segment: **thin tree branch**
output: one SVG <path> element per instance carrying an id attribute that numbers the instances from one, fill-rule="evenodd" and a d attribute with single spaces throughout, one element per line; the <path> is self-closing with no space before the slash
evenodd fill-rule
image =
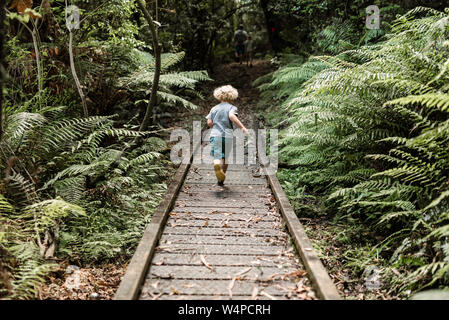
<path id="1" fill-rule="evenodd" d="M 38 36 L 38 29 L 37 31 L 36 26 L 33 22 L 33 29 L 30 28 L 27 24 L 20 20 L 18 20 L 30 33 L 32 37 L 34 49 L 35 51 L 37 68 L 38 76 L 37 74 L 38 88 L 38 95 L 40 95 L 42 90 L 43 90 L 42 77 L 42 68 L 41 64 L 39 47 Z M 10 14 L 11 12 L 7 9 L 5 8 L 6 13 Z"/>
<path id="2" fill-rule="evenodd" d="M 88 117 L 89 115 L 87 107 L 86 99 L 81 86 L 76 70 L 74 61 L 73 48 L 73 33 L 72 28 L 67 27 L 69 31 L 69 50 L 70 64 L 72 75 L 74 79 L 77 89 L 81 99 L 84 116 L 84 117 Z M 65 0 L 66 10 L 66 20 L 67 18 L 67 10 L 68 6 L 67 4 L 67 0 Z"/>
<path id="3" fill-rule="evenodd" d="M 161 71 L 161 46 L 159 42 L 157 29 L 155 25 L 154 21 L 151 15 L 146 7 L 146 3 L 142 0 L 138 0 L 137 2 L 147 21 L 152 35 L 152 39 L 155 59 L 155 69 L 150 98 L 147 108 L 145 116 L 142 122 L 140 127 L 140 131 L 146 131 L 152 119 L 154 107 L 157 101 L 157 94 L 159 86 L 159 82 Z"/>
<path id="4" fill-rule="evenodd" d="M 5 1 L 0 1 L 0 142 L 3 135 L 4 126 L 3 119 L 3 89 L 5 78 L 4 55 L 4 46 L 5 24 L 6 16 L 5 5 Z"/>

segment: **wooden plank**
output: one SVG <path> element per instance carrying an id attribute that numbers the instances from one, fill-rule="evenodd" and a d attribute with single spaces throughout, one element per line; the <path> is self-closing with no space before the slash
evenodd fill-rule
<path id="1" fill-rule="evenodd" d="M 228 179 L 224 182 L 225 186 L 244 186 L 261 185 L 266 185 L 266 183 L 267 182 L 254 179 Z M 216 178 L 207 178 L 209 179 L 197 180 L 190 179 L 186 181 L 186 182 L 190 184 L 203 185 L 212 185 L 217 184 L 217 182 Z"/>
<path id="2" fill-rule="evenodd" d="M 183 300 L 189 301 L 214 300 L 243 300 L 241 301 L 249 300 L 253 300 L 251 296 L 233 295 L 232 299 L 228 296 L 218 295 L 177 295 L 173 294 L 167 295 L 164 294 L 160 296 L 157 296 L 157 300 L 178 300 L 185 301 Z M 256 299 L 262 301 L 267 300 L 272 300 L 264 295 L 259 295 Z M 145 295 L 145 297 L 140 298 L 143 300 L 153 300 L 152 296 Z"/>
<path id="3" fill-rule="evenodd" d="M 263 214 L 250 214 L 248 213 L 244 214 L 227 212 L 225 213 L 212 213 L 214 214 L 206 213 L 202 213 L 182 212 L 172 211 L 170 214 L 174 221 L 187 220 L 200 220 L 204 221 L 208 220 L 213 221 L 227 221 L 225 220 L 234 221 L 247 222 L 250 220 L 268 222 L 274 222 L 281 223 L 282 221 L 279 217 L 269 213 Z"/>
<path id="4" fill-rule="evenodd" d="M 273 210 L 267 211 L 267 208 L 219 208 L 208 206 L 210 207 L 181 207 L 173 208 L 172 212 L 177 213 L 181 213 L 194 214 L 199 213 L 208 214 L 212 216 L 217 214 L 239 214 L 257 216 L 272 216 L 279 217 L 278 213 Z"/>
<path id="5" fill-rule="evenodd" d="M 183 192 L 178 195 L 178 200 L 193 200 L 198 201 L 204 199 L 204 198 L 217 200 L 232 199 L 247 199 L 250 201 L 256 201 L 258 200 L 267 201 L 271 200 L 272 195 L 269 193 L 258 193 L 250 191 L 246 192 L 188 192 Z"/>
<path id="6" fill-rule="evenodd" d="M 211 220 L 207 219 L 203 220 L 188 220 L 180 219 L 176 220 L 172 219 L 167 222 L 167 227 L 195 227 L 228 228 L 248 228 L 271 229 L 280 229 L 282 226 L 280 222 L 268 222 L 262 221 L 252 220 L 248 222 L 244 221 L 238 221 L 225 219 L 221 220 Z"/>
<path id="7" fill-rule="evenodd" d="M 168 235 L 164 234 L 160 240 L 160 244 L 164 246 L 164 245 L 184 243 L 195 244 L 205 244 L 228 245 L 240 245 L 263 246 L 278 246 L 287 244 L 287 237 L 281 238 L 271 238 L 267 237 L 263 238 L 242 237 L 224 236 L 208 236 L 186 235 Z"/>
<path id="8" fill-rule="evenodd" d="M 125 274 L 115 295 L 114 300 L 133 300 L 137 299 L 142 283 L 150 264 L 151 260 L 160 237 L 169 213 L 174 204 L 176 197 L 189 170 L 191 164 L 181 164 L 168 189 L 161 203 L 154 213 L 151 221 L 147 227 L 141 240 L 128 266 Z"/>
<path id="9" fill-rule="evenodd" d="M 243 165 L 230 165 L 228 168 L 227 172 L 243 172 L 247 173 L 247 172 L 251 173 L 251 170 L 256 169 L 256 166 L 252 166 L 250 167 Z M 213 173 L 214 171 L 212 164 L 207 164 L 209 165 L 202 165 L 200 166 L 196 165 L 192 166 L 192 170 L 195 172 L 204 171 L 204 172 Z"/>
<path id="10" fill-rule="evenodd" d="M 220 254 L 218 255 L 228 254 L 267 255 L 265 256 L 276 255 L 281 255 L 287 251 L 287 246 L 254 246 L 242 245 L 234 244 L 236 245 L 220 244 L 195 244 L 183 243 L 177 244 L 171 243 L 173 244 L 164 244 L 157 247 L 156 250 L 159 252 L 182 253 L 190 253 L 207 255 L 208 254 Z"/>
<path id="11" fill-rule="evenodd" d="M 325 300 L 340 300 L 341 298 L 337 290 L 335 285 L 332 281 L 322 263 L 318 257 L 303 227 L 295 213 L 276 176 L 277 175 L 268 175 L 266 169 L 264 168 L 266 174 L 270 185 L 273 191 L 289 231 L 295 243 L 304 264 L 311 278 L 318 295 Z"/>
<path id="12" fill-rule="evenodd" d="M 153 265 L 150 270 L 150 273 L 146 279 L 152 280 L 157 279 L 182 279 L 186 280 L 190 279 L 195 280 L 230 280 L 234 277 L 239 277 L 243 279 L 264 281 L 268 281 L 274 277 L 284 276 L 288 277 L 290 274 L 292 279 L 298 279 L 297 273 L 302 270 L 294 267 L 287 267 L 282 269 L 270 267 L 237 267 L 233 266 L 217 267 L 211 270 L 205 266 L 157 266 Z"/>
<path id="13" fill-rule="evenodd" d="M 289 266 L 300 265 L 299 258 L 293 259 L 285 255 L 281 256 L 266 256 L 244 255 L 224 255 L 205 255 L 204 258 L 211 266 L 237 266 L 244 267 L 255 266 L 276 267 L 281 264 L 285 266 Z M 197 266 L 205 266 L 199 254 L 177 253 L 170 253 L 158 252 L 154 254 L 152 265 L 174 265 Z"/>
<path id="14" fill-rule="evenodd" d="M 211 185 L 199 185 L 197 184 L 193 185 L 185 183 L 182 189 L 183 192 L 241 192 L 262 193 L 271 194 L 271 190 L 265 185 L 249 185 L 245 186 L 231 185 L 219 186 L 215 184 Z"/>
<path id="15" fill-rule="evenodd" d="M 202 235 L 211 235 L 215 236 L 226 235 L 247 236 L 254 237 L 272 237 L 274 236 L 281 237 L 285 235 L 285 231 L 281 230 L 267 229 L 258 229 L 236 228 L 218 228 L 196 227 L 166 227 L 163 234 L 169 234 Z"/>
<path id="16" fill-rule="evenodd" d="M 264 203 L 261 198 L 258 202 L 247 200 L 234 200 L 236 199 L 222 200 L 204 199 L 201 201 L 177 200 L 175 204 L 176 207 L 185 207 L 189 208 L 202 207 L 214 207 L 218 209 L 231 208 L 268 208 L 270 204 L 266 199 Z"/>
<path id="17" fill-rule="evenodd" d="M 179 295 L 211 295 L 215 294 L 224 296 L 224 298 L 229 297 L 229 291 L 228 289 L 230 282 L 229 280 L 215 280 L 217 281 L 201 280 L 192 281 L 186 280 L 160 280 L 152 279 L 145 282 L 142 292 L 143 297 L 146 295 L 150 297 L 160 294 L 168 295 L 175 292 Z M 291 282 L 278 280 L 262 282 L 263 281 L 240 281 L 236 280 L 232 289 L 232 294 L 240 296 L 251 296 L 255 287 L 260 291 L 262 290 L 273 296 L 286 297 L 290 291 L 293 299 L 295 298 L 296 284 Z"/>

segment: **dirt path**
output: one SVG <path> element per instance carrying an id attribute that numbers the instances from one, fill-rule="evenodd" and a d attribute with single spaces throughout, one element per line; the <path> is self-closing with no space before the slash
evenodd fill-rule
<path id="1" fill-rule="evenodd" d="M 219 103 L 213 96 L 214 89 L 220 86 L 229 84 L 235 87 L 239 92 L 239 99 L 234 103 L 238 108 L 239 116 L 246 127 L 252 127 L 252 115 L 256 108 L 256 104 L 259 99 L 259 90 L 251 85 L 256 79 L 273 71 L 275 68 L 269 61 L 259 60 L 255 60 L 253 69 L 237 63 L 226 64 L 217 66 L 214 71 L 210 76 L 214 81 L 203 84 L 202 89 L 206 99 L 194 101 L 200 108 L 192 112 L 188 111 L 182 112 L 179 116 L 180 120 L 171 125 L 182 127 L 192 127 L 192 120 L 200 120 L 205 121 L 204 118 L 209 112 L 212 107 Z"/>

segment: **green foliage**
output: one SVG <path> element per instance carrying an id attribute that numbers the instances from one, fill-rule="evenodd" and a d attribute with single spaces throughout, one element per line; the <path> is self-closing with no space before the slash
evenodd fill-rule
<path id="1" fill-rule="evenodd" d="M 385 238 L 375 250 L 391 262 L 399 276 L 389 267 L 385 273 L 390 276 L 395 289 L 403 293 L 431 286 L 449 285 L 448 227 L 447 178 L 449 174 L 449 153 L 447 147 L 449 139 L 448 48 L 446 39 L 449 33 L 448 13 L 419 7 L 397 19 L 383 42 L 341 52 L 328 46 L 328 51 L 339 54 L 335 56 L 315 56 L 305 63 L 292 62 L 273 74 L 270 82 L 261 86 L 266 98 L 280 99 L 288 114 L 288 128 L 283 132 L 281 158 L 291 166 L 297 166 L 288 185 L 295 191 L 302 188 L 324 194 L 328 213 L 333 213 L 342 221 L 367 225 L 376 233 Z M 335 34 L 329 29 L 324 34 L 330 40 Z"/>
<path id="2" fill-rule="evenodd" d="M 196 105 L 190 102 L 181 96 L 182 94 L 199 97 L 202 96 L 194 89 L 199 82 L 212 81 L 208 75 L 207 71 L 200 71 L 178 72 L 170 71 L 185 58 L 185 52 L 167 54 L 162 55 L 162 73 L 160 77 L 158 96 L 163 101 L 167 103 L 167 106 L 180 105 L 189 109 L 197 109 Z M 137 70 L 119 80 L 119 86 L 124 87 L 131 87 L 132 91 L 145 90 L 147 95 L 151 91 L 144 88 L 150 88 L 153 82 L 155 62 L 151 56 L 143 61 L 142 66 Z M 148 100 L 141 100 L 141 102 L 148 102 Z M 143 57 L 145 53 L 141 53 Z M 165 108 L 162 104 L 161 108 Z"/>
<path id="3" fill-rule="evenodd" d="M 6 180 L 0 184 L 0 190 L 7 190 L 0 197 L 0 209 L 2 249 L 10 253 L 14 260 L 12 288 L 8 296 L 12 298 L 27 298 L 35 296 L 36 290 L 45 280 L 45 274 L 54 267 L 44 259 L 56 255 L 82 262 L 102 261 L 114 258 L 126 258 L 130 256 L 166 187 L 161 182 L 165 174 L 165 169 L 160 160 L 160 152 L 166 148 L 165 142 L 154 137 L 141 147 L 128 154 L 119 149 L 129 140 L 150 134 L 126 129 L 115 129 L 113 117 L 97 116 L 79 119 L 60 119 L 63 108 L 43 109 L 41 114 L 20 112 L 9 116 L 4 137 L 0 143 L 2 151 L 1 157 L 8 173 Z M 105 139 L 114 139 L 116 143 L 104 145 Z M 31 172 L 40 178 L 31 179 Z"/>

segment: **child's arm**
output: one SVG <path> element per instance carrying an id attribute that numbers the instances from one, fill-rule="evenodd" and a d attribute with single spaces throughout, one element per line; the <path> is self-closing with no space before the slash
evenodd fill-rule
<path id="1" fill-rule="evenodd" d="M 235 114 L 231 113 L 233 114 L 230 114 L 229 119 L 234 123 L 240 128 L 242 129 L 243 133 L 247 135 L 248 134 L 248 130 L 246 128 L 240 121 Z"/>
<path id="2" fill-rule="evenodd" d="M 210 119 L 208 119 L 207 122 L 207 124 L 209 128 L 213 128 L 213 121 Z"/>

